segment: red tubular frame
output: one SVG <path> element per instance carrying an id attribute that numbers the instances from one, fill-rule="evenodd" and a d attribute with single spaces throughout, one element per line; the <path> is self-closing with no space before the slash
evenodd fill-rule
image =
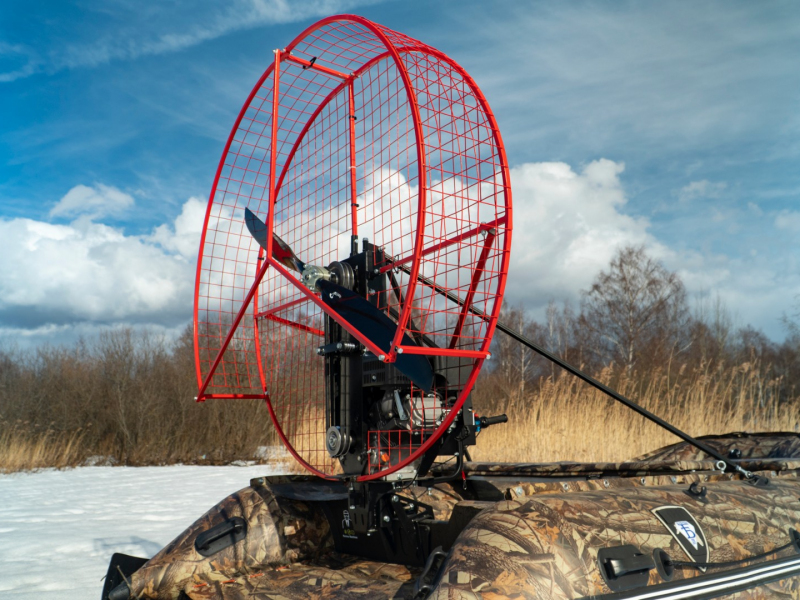
<path id="1" fill-rule="evenodd" d="M 512 214 L 507 159 L 495 120 L 482 93 L 462 67 L 437 50 L 355 15 L 332 16 L 310 26 L 282 51 L 276 50 L 274 61 L 257 82 L 238 115 L 216 173 L 203 228 L 195 289 L 194 316 L 195 353 L 200 401 L 207 399 L 264 399 L 281 440 L 300 463 L 320 477 L 335 477 L 318 457 L 323 440 L 297 431 L 287 417 L 294 410 L 281 390 L 294 384 L 311 415 L 319 404 L 315 375 L 284 381 L 286 364 L 295 368 L 322 335 L 321 318 L 330 316 L 371 352 L 392 363 L 399 353 L 457 357 L 475 361 L 466 385 L 442 424 L 401 463 L 359 477 L 364 481 L 386 476 L 421 457 L 452 423 L 472 387 L 489 349 L 506 283 L 511 235 Z M 268 231 L 276 231 L 311 265 L 317 253 L 336 258 L 337 219 L 345 218 L 349 237 L 364 232 L 387 250 L 389 262 L 381 272 L 406 264 L 397 296 L 398 326 L 389 352 L 380 349 L 330 308 L 272 255 L 273 238 L 269 234 L 252 282 L 242 286 L 239 274 L 254 243 L 241 227 L 237 211 L 246 205 L 265 218 Z M 440 336 L 440 347 L 402 345 L 405 333 Z M 458 311 L 450 313 L 442 296 L 426 279 L 461 299 Z M 485 315 L 477 321 L 469 309 L 477 303 Z M 240 324 L 252 304 L 252 328 Z M 448 314 L 458 314 L 455 324 L 440 324 Z M 253 383 L 251 365 L 257 365 L 258 384 Z M 296 249 L 305 234 L 308 248 Z"/>
<path id="2" fill-rule="evenodd" d="M 491 228 L 487 233 L 481 253 L 474 270 L 469 290 L 466 296 L 456 325 L 450 339 L 449 348 L 454 349 L 461 335 L 464 323 L 467 316 L 472 305 L 476 289 L 480 280 L 483 275 L 488 256 L 496 236 L 495 229 Z"/>
<path id="3" fill-rule="evenodd" d="M 350 172 L 351 206 L 351 226 L 352 234 L 357 240 L 358 233 L 357 210 L 358 206 L 357 199 L 356 156 L 356 147 L 355 122 L 357 118 L 355 112 L 354 87 L 352 78 L 347 82 L 348 96 L 349 141 L 349 148 L 350 164 L 349 168 Z"/>

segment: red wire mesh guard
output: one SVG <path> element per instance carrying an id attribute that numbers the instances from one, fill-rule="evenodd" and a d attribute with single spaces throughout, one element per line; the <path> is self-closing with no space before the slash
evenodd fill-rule
<path id="1" fill-rule="evenodd" d="M 324 446 L 325 422 L 324 362 L 315 351 L 323 342 L 324 312 L 318 299 L 292 273 L 266 255 L 245 227 L 244 208 L 249 207 L 308 264 L 324 266 L 350 255 L 351 236 L 366 237 L 394 260 L 392 269 L 403 297 L 388 291 L 386 301 L 399 324 L 395 346 L 401 345 L 403 332 L 433 340 L 438 348 L 403 348 L 408 352 L 459 356 L 471 371 L 467 384 L 437 433 L 442 435 L 469 392 L 488 351 L 505 284 L 511 228 L 511 200 L 506 159 L 497 126 L 485 100 L 472 79 L 446 55 L 422 43 L 356 16 L 326 18 L 310 27 L 281 52 L 256 85 L 237 119 L 220 163 L 208 207 L 198 263 L 195 296 L 195 349 L 200 398 L 264 398 L 285 445 L 308 469 L 326 476 L 337 471 Z M 388 468 L 375 461 L 365 478 L 386 474 L 404 465 Z M 407 464 L 433 443 L 409 445 Z"/>

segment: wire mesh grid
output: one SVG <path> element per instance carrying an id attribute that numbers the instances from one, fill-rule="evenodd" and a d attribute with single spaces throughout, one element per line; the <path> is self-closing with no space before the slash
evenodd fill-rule
<path id="1" fill-rule="evenodd" d="M 220 164 L 210 200 L 199 260 L 195 299 L 196 358 L 200 388 L 208 396 L 267 396 L 275 422 L 289 447 L 307 467 L 327 475 L 337 468 L 324 449 L 325 417 L 324 364 L 315 351 L 323 342 L 324 312 L 302 287 L 297 272 L 288 276 L 265 266 L 265 255 L 244 225 L 245 206 L 268 223 L 273 185 L 272 229 L 307 264 L 324 266 L 349 256 L 352 235 L 366 238 L 383 249 L 389 260 L 383 266 L 393 284 L 384 299 L 390 317 L 401 322 L 413 339 L 424 340 L 430 354 L 466 351 L 487 352 L 502 297 L 510 247 L 511 203 L 504 149 L 488 105 L 472 79 L 449 58 L 427 45 L 357 17 L 333 17 L 313 25 L 277 56 L 276 65 L 267 69 L 242 110 Z M 481 356 L 469 356 L 474 373 L 453 410 L 458 410 L 482 362 Z M 420 442 L 408 439 L 409 452 L 417 450 Z M 262 282 L 251 291 L 260 273 Z"/>

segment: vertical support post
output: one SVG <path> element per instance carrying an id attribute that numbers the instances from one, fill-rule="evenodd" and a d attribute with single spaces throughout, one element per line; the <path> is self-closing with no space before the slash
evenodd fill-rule
<path id="1" fill-rule="evenodd" d="M 357 221 L 357 189 L 356 166 L 356 155 L 355 124 L 356 118 L 355 111 L 354 88 L 354 80 L 352 77 L 347 84 L 349 103 L 349 113 L 348 117 L 349 123 L 349 132 L 350 164 L 349 168 L 350 174 L 351 204 L 351 222 L 352 236 L 354 240 L 358 240 Z"/>
<path id="2" fill-rule="evenodd" d="M 256 274 L 255 279 L 242 304 L 214 361 L 199 390 L 198 401 L 203 401 L 206 390 L 210 384 L 215 373 L 246 311 L 257 291 L 258 287 L 270 265 L 269 260 L 272 256 L 273 224 L 274 207 L 276 191 L 275 186 L 275 171 L 276 167 L 278 118 L 279 80 L 281 54 L 280 50 L 274 50 L 275 58 L 273 74 L 273 108 L 272 112 L 269 189 L 269 210 L 267 218 L 267 228 L 268 234 L 267 239 L 266 258 Z M 254 314 L 258 312 L 256 302 Z"/>
<path id="3" fill-rule="evenodd" d="M 272 258 L 273 233 L 274 219 L 274 206 L 276 199 L 276 189 L 275 185 L 276 179 L 277 142 L 278 120 L 280 67 L 281 57 L 281 50 L 274 50 L 275 58 L 274 62 L 273 77 L 272 119 L 271 128 L 270 164 L 269 185 L 269 197 L 268 212 L 266 224 L 267 230 L 267 246 L 266 250 L 267 262 Z"/>

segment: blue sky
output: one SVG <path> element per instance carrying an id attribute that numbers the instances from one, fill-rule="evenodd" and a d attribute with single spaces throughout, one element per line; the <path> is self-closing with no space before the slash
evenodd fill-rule
<path id="1" fill-rule="evenodd" d="M 793 310 L 800 285 L 800 5 L 793 2 L 606 2 L 338 1 L 283 2 L 274 0 L 139 2 L 123 0 L 30 3 L 12 0 L 0 4 L 0 283 L 0 336 L 24 344 L 67 341 L 108 326 L 143 325 L 170 332 L 189 322 L 199 221 L 229 129 L 254 82 L 268 65 L 274 48 L 283 47 L 314 20 L 335 13 L 357 13 L 439 48 L 465 67 L 479 84 L 492 107 L 507 146 L 515 205 L 515 234 L 508 297 L 540 317 L 549 299 L 576 301 L 620 244 L 641 243 L 670 268 L 680 272 L 693 298 L 719 296 L 742 325 L 749 323 L 776 339 L 783 338 L 780 316 Z"/>

